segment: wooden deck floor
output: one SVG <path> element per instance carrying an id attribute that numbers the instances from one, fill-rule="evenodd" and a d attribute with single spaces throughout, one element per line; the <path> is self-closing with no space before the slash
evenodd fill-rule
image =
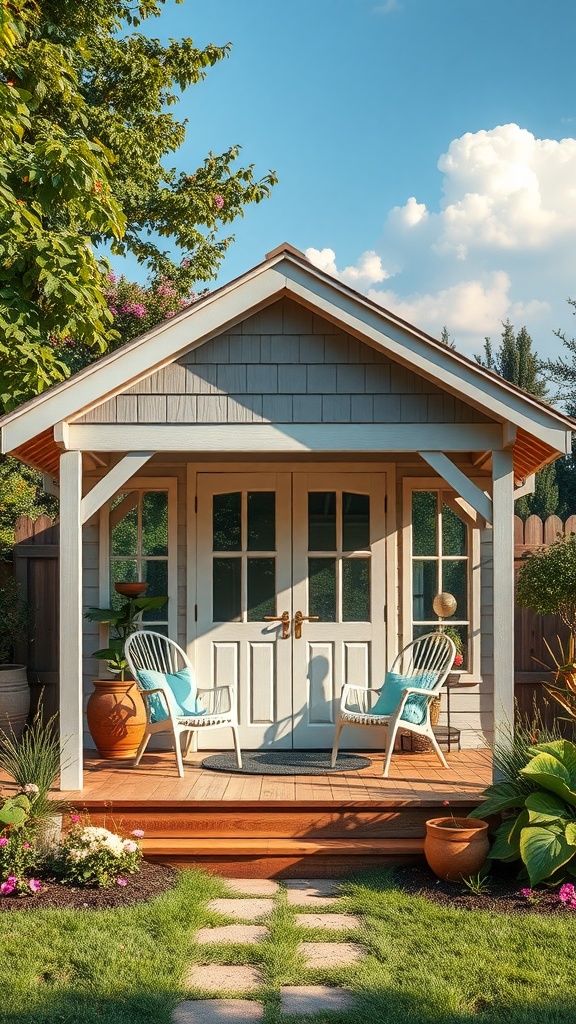
<path id="1" fill-rule="evenodd" d="M 366 803 L 400 802 L 441 804 L 445 800 L 477 804 L 483 790 L 491 781 L 491 752 L 485 749 L 454 752 L 446 754 L 451 770 L 445 771 L 434 754 L 414 754 L 400 753 L 394 756 L 388 780 L 382 777 L 383 754 L 369 754 L 371 767 L 357 771 L 332 773 L 322 776 L 284 776 L 227 774 L 201 768 L 200 764 L 206 754 L 191 754 L 187 762 L 184 779 L 178 778 L 173 753 L 148 753 L 137 768 L 91 757 L 86 759 L 84 788 L 80 791 L 66 791 L 62 796 L 74 803 L 160 802 L 164 803 L 228 801 L 257 803 L 288 802 L 300 804 L 309 802 Z"/>

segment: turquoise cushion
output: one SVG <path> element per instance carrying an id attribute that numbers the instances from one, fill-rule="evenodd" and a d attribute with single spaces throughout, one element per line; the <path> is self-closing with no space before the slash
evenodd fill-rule
<path id="1" fill-rule="evenodd" d="M 196 696 L 197 688 L 193 673 L 187 666 L 175 673 L 167 674 L 152 670 L 137 670 L 138 683 L 142 689 L 149 689 L 164 688 L 166 700 L 174 717 L 179 717 L 205 714 L 205 710 L 199 708 Z M 148 700 L 151 721 L 154 723 L 166 720 L 169 716 L 166 710 L 164 700 L 160 694 L 153 694 Z"/>
<path id="2" fill-rule="evenodd" d="M 422 673 L 418 675 L 406 677 L 396 673 L 387 672 L 378 700 L 371 710 L 372 714 L 393 715 L 402 698 L 403 691 L 408 688 L 413 687 L 432 689 L 437 681 L 438 677 L 436 673 Z M 426 717 L 426 705 L 427 699 L 424 695 L 415 694 L 408 696 L 400 719 L 415 724 L 422 724 Z"/>

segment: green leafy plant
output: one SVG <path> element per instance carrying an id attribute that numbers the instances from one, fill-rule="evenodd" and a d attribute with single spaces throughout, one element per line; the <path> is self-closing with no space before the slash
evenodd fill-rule
<path id="1" fill-rule="evenodd" d="M 2 624 L 0 631 L 0 663 L 5 663 L 14 658 L 16 645 L 28 637 L 30 622 L 30 607 L 20 598 L 20 589 L 13 576 L 8 565 L 0 562 L 0 620 Z"/>
<path id="2" fill-rule="evenodd" d="M 119 674 L 123 681 L 128 664 L 124 655 L 124 647 L 129 635 L 138 628 L 138 620 L 144 612 L 161 608 L 169 601 L 167 596 L 143 597 L 131 599 L 122 604 L 119 609 L 107 609 L 89 608 L 84 616 L 90 621 L 107 624 L 112 628 L 108 646 L 93 653 L 92 658 L 107 661 L 110 673 Z"/>
<path id="3" fill-rule="evenodd" d="M 32 810 L 37 795 L 37 787 L 29 784 L 25 792 L 6 798 L 0 808 L 0 896 L 21 895 L 37 892 L 40 887 L 38 880 L 29 876 L 37 861 L 36 835 L 32 819 Z"/>
<path id="4" fill-rule="evenodd" d="M 567 875 L 576 877 L 576 746 L 568 740 L 560 739 L 538 744 L 531 748 L 531 757 L 527 764 L 520 768 L 517 779 L 498 782 L 485 791 L 485 801 L 469 815 L 476 818 L 510 811 L 496 831 L 494 844 L 490 852 L 490 858 L 510 862 L 521 858 L 532 886 L 544 881 L 561 882 Z"/>
<path id="5" fill-rule="evenodd" d="M 15 734 L 4 735 L 3 741 L 0 745 L 0 769 L 13 779 L 25 794 L 29 791 L 35 794 L 30 813 L 34 826 L 40 834 L 45 830 L 50 819 L 64 810 L 68 806 L 65 802 L 50 796 L 50 792 L 59 776 L 61 770 L 59 737 L 56 716 L 54 716 L 44 725 L 42 721 L 42 707 L 41 702 L 31 724 L 27 725 L 20 737 L 16 738 Z"/>
<path id="6" fill-rule="evenodd" d="M 119 835 L 104 828 L 90 825 L 89 819 L 82 820 L 78 814 L 71 814 L 72 826 L 54 857 L 52 867 L 56 875 L 66 884 L 90 887 L 104 887 L 115 883 L 121 886 L 126 884 L 125 874 L 135 874 L 139 870 L 142 856 L 139 840 L 143 834 L 140 830 L 135 830 L 130 837 L 124 839 Z"/>
<path id="7" fill-rule="evenodd" d="M 557 614 L 567 626 L 572 636 L 576 638 L 576 533 L 571 533 L 560 537 L 553 544 L 539 549 L 528 556 L 519 569 L 516 590 L 517 601 L 521 606 L 530 608 L 541 615 Z"/>
<path id="8" fill-rule="evenodd" d="M 472 875 L 466 878 L 462 878 L 462 882 L 468 891 L 470 891 L 473 895 L 480 896 L 488 894 L 490 891 L 490 884 L 486 876 L 483 872 L 479 872 L 475 875 Z"/>

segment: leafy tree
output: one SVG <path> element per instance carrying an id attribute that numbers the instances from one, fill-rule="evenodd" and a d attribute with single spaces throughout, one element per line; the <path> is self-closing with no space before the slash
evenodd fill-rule
<path id="1" fill-rule="evenodd" d="M 571 416 L 576 410 L 576 404 L 573 399 L 576 392 L 576 338 L 569 338 L 565 331 L 558 329 L 553 333 L 562 341 L 572 359 L 560 356 L 556 359 L 549 359 L 544 362 L 543 366 L 551 381 L 558 389 L 554 399 L 559 401 L 563 400 L 572 407 Z M 572 308 L 572 313 L 576 316 L 576 299 L 567 299 L 568 303 Z"/>
<path id="2" fill-rule="evenodd" d="M 156 280 L 169 279 L 179 295 L 187 295 L 195 283 L 213 278 L 233 236 L 220 234 L 220 228 L 233 222 L 247 204 L 267 198 L 276 179 L 273 171 L 257 181 L 252 166 L 236 168 L 239 146 L 209 156 L 192 173 L 178 172 L 162 162 L 183 143 L 186 126 L 169 111 L 177 101 L 177 92 L 204 79 L 208 69 L 229 55 L 231 45 L 196 48 L 191 39 L 171 40 L 167 46 L 136 31 L 142 20 L 160 14 L 165 0 L 93 0 L 84 4 L 67 0 L 4 0 L 0 12 L 0 246 L 0 402 L 8 409 L 66 376 L 68 369 L 59 357 L 61 345 L 68 339 L 101 353 L 118 338 L 106 301 L 108 265 L 95 254 L 97 245 L 108 244 L 116 254 L 134 253 Z M 175 247 L 179 253 L 175 261 L 168 252 Z"/>
<path id="3" fill-rule="evenodd" d="M 53 516 L 57 515 L 58 501 L 52 496 L 42 492 L 40 474 L 10 457 L 0 456 L 0 558 L 9 555 L 14 545 L 14 532 L 16 521 L 19 516 L 26 515 L 33 519 L 44 513 Z"/>

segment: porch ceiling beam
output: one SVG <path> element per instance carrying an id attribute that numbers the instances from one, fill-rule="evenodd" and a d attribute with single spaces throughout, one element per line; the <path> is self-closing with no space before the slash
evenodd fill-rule
<path id="1" fill-rule="evenodd" d="M 470 526 L 475 527 L 479 527 L 480 518 L 475 509 L 466 501 L 458 495 L 454 496 L 445 493 L 443 500 L 460 518 Z"/>
<path id="2" fill-rule="evenodd" d="M 419 452 L 425 436 L 427 450 L 442 452 L 467 452 L 501 447 L 501 425 L 471 423 L 443 424 L 438 423 L 334 424 L 235 424 L 218 425 L 196 424 L 75 424 L 68 426 L 65 443 L 69 450 L 92 451 L 124 451 L 244 452 L 329 452 L 334 451 Z"/>
<path id="3" fill-rule="evenodd" d="M 81 500 L 81 521 L 83 525 L 133 476 L 141 470 L 143 466 L 147 463 L 154 453 L 150 451 L 138 452 L 130 452 L 122 459 L 100 480 L 90 490 Z"/>
<path id="4" fill-rule="evenodd" d="M 429 451 L 423 452 L 419 454 L 464 500 L 468 502 L 477 513 L 488 523 L 492 523 L 493 512 L 491 499 L 452 462 L 443 452 Z"/>

